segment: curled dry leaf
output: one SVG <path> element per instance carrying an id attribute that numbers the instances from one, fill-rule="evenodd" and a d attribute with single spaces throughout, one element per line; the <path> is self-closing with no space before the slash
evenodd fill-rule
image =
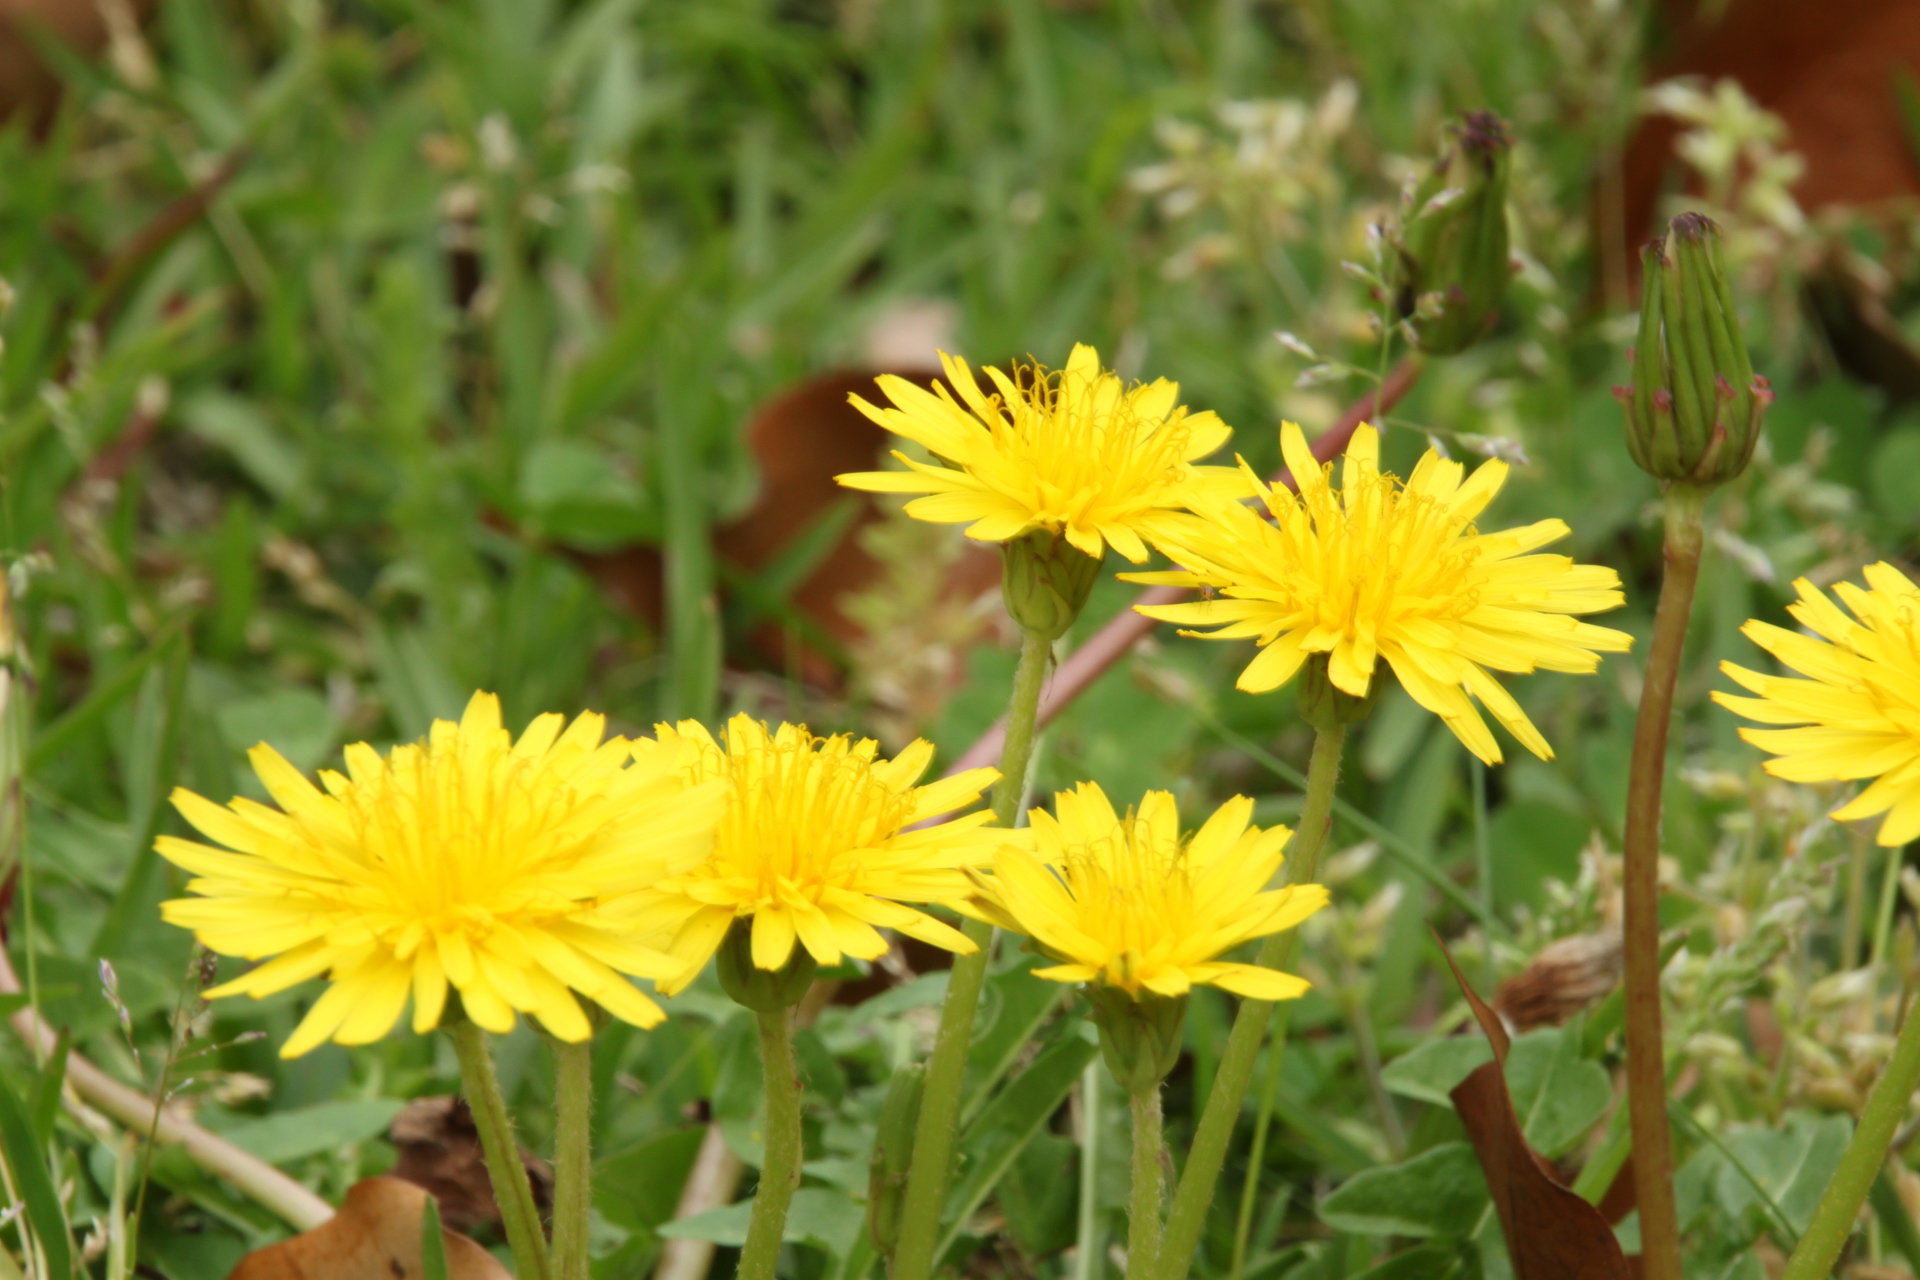
<path id="1" fill-rule="evenodd" d="M 1462 991 L 1493 1048 L 1494 1061 L 1478 1067 L 1450 1093 L 1482 1168 L 1503 1230 L 1516 1280 L 1638 1280 L 1638 1258 L 1626 1258 L 1602 1213 L 1557 1179 L 1550 1164 L 1528 1145 L 1515 1112 L 1503 1072 L 1510 1039 L 1499 1015 L 1476 994 L 1437 935 L 1434 935 Z"/>
<path id="2" fill-rule="evenodd" d="M 392 1121 L 388 1134 L 400 1152 L 392 1176 L 425 1189 L 437 1198 L 444 1223 L 454 1229 L 467 1232 L 484 1225 L 499 1225 L 500 1215 L 485 1164 L 477 1129 L 465 1100 L 450 1096 L 432 1096 L 413 1099 Z M 552 1172 L 543 1160 L 521 1149 L 537 1203 L 543 1215 L 551 1210 Z"/>
<path id="3" fill-rule="evenodd" d="M 361 1180 L 349 1190 L 337 1214 L 321 1226 L 243 1257 L 227 1280 L 419 1280 L 422 1275 L 422 1220 L 428 1193 L 410 1183 L 386 1176 Z M 511 1280 L 511 1273 L 471 1238 L 443 1229 L 449 1280 Z"/>

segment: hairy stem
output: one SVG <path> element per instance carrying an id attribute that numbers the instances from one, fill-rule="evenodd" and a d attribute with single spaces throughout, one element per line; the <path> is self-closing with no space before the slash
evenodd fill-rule
<path id="1" fill-rule="evenodd" d="M 925 1084 L 892 1271 L 893 1280 L 927 1280 L 932 1271 L 954 1140 L 967 1049 L 987 966 L 993 926 L 968 919 L 961 930 L 976 948 L 972 954 L 955 957 Z M 1050 643 L 1030 632 L 1023 637 L 1008 719 L 1007 733 L 991 802 L 999 825 L 1011 827 L 1020 805 L 1035 736 L 1038 706 L 1050 655 Z"/>
<path id="2" fill-rule="evenodd" d="M 1132 1131 L 1132 1180 L 1126 1274 L 1129 1280 L 1143 1280 L 1155 1273 L 1161 1241 L 1161 1215 L 1164 1190 L 1161 1088 L 1157 1081 L 1144 1088 L 1136 1089 L 1131 1095 Z"/>
<path id="3" fill-rule="evenodd" d="M 550 1280 L 551 1270 L 543 1228 L 495 1070 L 485 1031 L 466 1017 L 453 1021 L 451 1030 L 470 1110 L 480 1137 L 486 1165 L 520 1280 Z"/>
<path id="4" fill-rule="evenodd" d="M 1273 1006 L 1270 1001 L 1242 1000 L 1175 1195 L 1162 1242 L 1158 1280 L 1185 1280 L 1201 1234 Z M 1293 884 L 1312 882 L 1327 832 L 1346 729 L 1339 724 L 1316 731 L 1299 829 L 1289 850 Z M 1295 934 L 1291 931 L 1267 937 L 1257 959 L 1263 967 L 1280 969 L 1290 960 Z"/>
<path id="5" fill-rule="evenodd" d="M 1665 513 L 1665 570 L 1648 654 L 1631 758 L 1624 839 L 1625 992 L 1629 1098 L 1635 1190 L 1641 1220 L 1643 1280 L 1682 1280 L 1668 1121 L 1659 968 L 1658 869 L 1665 762 L 1676 687 L 1701 559 L 1705 488 L 1677 482 L 1667 489 Z"/>
<path id="6" fill-rule="evenodd" d="M 1910 1001 L 1892 1056 L 1870 1096 L 1848 1148 L 1787 1265 L 1782 1280 L 1817 1280 L 1830 1274 L 1885 1160 L 1912 1093 L 1920 1083 L 1920 1008 Z"/>
<path id="7" fill-rule="evenodd" d="M 589 1280 L 589 1233 L 592 1196 L 591 1119 L 593 1096 L 592 1071 L 592 1039 L 574 1043 L 554 1041 L 556 1080 L 556 1145 L 552 1270 L 556 1280 Z"/>
<path id="8" fill-rule="evenodd" d="M 774 1280 L 790 1203 L 801 1178 L 802 1136 L 799 1083 L 795 1073 L 791 1044 L 790 1008 L 757 1013 L 767 1108 L 765 1152 L 745 1243 L 738 1263 L 738 1280 Z"/>

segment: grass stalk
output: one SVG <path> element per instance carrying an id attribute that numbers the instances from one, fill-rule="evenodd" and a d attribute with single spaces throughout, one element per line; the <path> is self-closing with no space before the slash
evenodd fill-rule
<path id="1" fill-rule="evenodd" d="M 1678 481 L 1669 486 L 1665 502 L 1665 568 L 1647 660 L 1631 758 L 1624 842 L 1625 1015 L 1634 1178 L 1641 1225 L 1643 1280 L 1682 1280 L 1666 1101 L 1667 1087 L 1663 1045 L 1659 954 L 1658 887 L 1662 797 L 1674 698 L 1701 560 L 1706 489 Z"/>

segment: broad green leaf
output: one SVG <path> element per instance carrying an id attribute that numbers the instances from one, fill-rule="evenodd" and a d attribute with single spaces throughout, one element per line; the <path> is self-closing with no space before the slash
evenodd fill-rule
<path id="1" fill-rule="evenodd" d="M 1319 1204 L 1319 1217 L 1329 1226 L 1352 1234 L 1425 1238 L 1459 1236 L 1471 1229 L 1488 1197 L 1485 1181 L 1472 1147 L 1465 1141 L 1440 1145 L 1397 1165 L 1367 1170 L 1350 1178 Z"/>
<path id="2" fill-rule="evenodd" d="M 1605 1069 L 1595 1062 L 1580 1058 L 1581 1036 L 1551 1029 L 1529 1032 L 1515 1039 L 1506 1064 L 1506 1076 L 1515 1111 L 1529 1144 L 1546 1157 L 1556 1157 L 1571 1147 L 1605 1114 L 1612 1101 L 1612 1088 Z"/>
<path id="3" fill-rule="evenodd" d="M 1098 1053 L 1097 1041 L 1081 1032 L 1092 1029 L 1081 1023 L 1046 1048 L 982 1110 L 960 1138 L 963 1173 L 948 1195 L 942 1221 L 948 1224 L 936 1251 L 936 1258 L 944 1256 L 966 1223 L 1030 1140 L 1064 1102 L 1083 1069 Z"/>
<path id="4" fill-rule="evenodd" d="M 842 1190 L 804 1186 L 794 1193 L 783 1235 L 786 1241 L 816 1245 L 838 1256 L 846 1253 L 863 1228 L 865 1209 Z M 660 1225 L 657 1234 L 669 1238 L 701 1240 L 728 1247 L 739 1247 L 744 1244 L 755 1201 L 747 1200 Z"/>
<path id="5" fill-rule="evenodd" d="M 1752 1180 L 1723 1159 L 1714 1183 L 1716 1197 L 1726 1213 L 1737 1218 L 1750 1209 L 1760 1209 L 1760 1198 L 1752 1181 L 1765 1190 L 1797 1233 L 1804 1231 L 1849 1142 L 1853 1126 L 1847 1116 L 1816 1116 L 1798 1112 L 1790 1113 L 1782 1129 L 1747 1128 L 1730 1133 L 1723 1140 L 1729 1155 L 1740 1163 Z"/>
<path id="6" fill-rule="evenodd" d="M 307 773 L 323 763 L 338 737 L 339 724 L 324 696 L 305 686 L 283 686 L 258 695 L 222 701 L 215 713 L 222 736 L 233 751 L 244 753 L 262 742 L 269 744 L 297 768 Z"/>
<path id="7" fill-rule="evenodd" d="M 209 391 L 194 396 L 180 406 L 180 416 L 192 432 L 200 438 L 227 451 L 248 475 L 276 498 L 283 501 L 298 498 L 305 469 L 304 457 L 298 447 L 286 439 L 254 402 L 231 395 Z"/>
<path id="8" fill-rule="evenodd" d="M 276 1113 L 225 1129 L 220 1136 L 269 1163 L 282 1163 L 373 1138 L 385 1132 L 392 1119 L 406 1104 L 395 1099 L 363 1099 L 328 1103 Z"/>
<path id="9" fill-rule="evenodd" d="M 608 1220 L 629 1231 L 653 1231 L 672 1217 L 682 1190 L 707 1131 L 701 1125 L 667 1132 L 597 1162 L 593 1174 L 595 1203 Z"/>
<path id="10" fill-rule="evenodd" d="M 1381 1077 L 1389 1090 L 1400 1095 L 1451 1108 L 1450 1092 L 1477 1067 L 1492 1060 L 1492 1052 L 1484 1037 L 1477 1034 L 1453 1036 L 1424 1043 L 1386 1065 Z"/>

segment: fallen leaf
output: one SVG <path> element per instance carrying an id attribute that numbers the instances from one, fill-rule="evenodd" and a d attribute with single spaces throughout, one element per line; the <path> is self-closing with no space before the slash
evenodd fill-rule
<path id="1" fill-rule="evenodd" d="M 1436 933 L 1435 938 L 1475 1016 L 1493 1048 L 1494 1061 L 1478 1066 L 1450 1094 L 1481 1166 L 1504 1232 L 1515 1280 L 1637 1280 L 1639 1258 L 1627 1259 L 1600 1211 L 1558 1180 L 1550 1164 L 1527 1144 L 1513 1106 L 1503 1070 L 1511 1039 L 1499 1015 L 1476 994 Z"/>
<path id="2" fill-rule="evenodd" d="M 487 1170 L 477 1130 L 465 1100 L 450 1096 L 417 1097 L 393 1118 L 388 1134 L 400 1152 L 392 1176 L 425 1189 L 437 1198 L 444 1223 L 454 1230 L 467 1231 L 501 1222 Z M 522 1148 L 522 1155 L 539 1209 L 546 1214 L 551 1208 L 552 1174 L 545 1162 Z"/>
<path id="3" fill-rule="evenodd" d="M 323 1225 L 269 1247 L 245 1255 L 227 1280 L 419 1280 L 423 1277 L 422 1220 L 429 1194 L 411 1183 L 389 1177 L 374 1177 L 357 1182 L 348 1192 L 337 1214 Z M 512 1280 L 511 1273 L 472 1239 L 443 1228 L 448 1280 Z"/>

